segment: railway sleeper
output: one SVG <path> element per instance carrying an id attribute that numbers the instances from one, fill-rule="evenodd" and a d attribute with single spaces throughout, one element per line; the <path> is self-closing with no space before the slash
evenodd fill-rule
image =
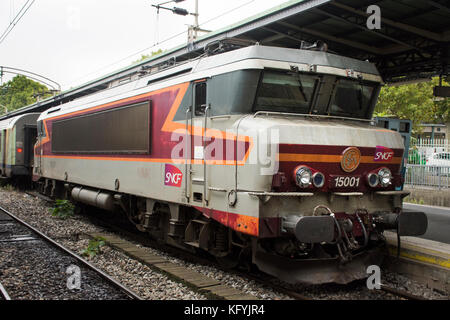
<path id="1" fill-rule="evenodd" d="M 250 242 L 237 233 L 222 226 L 213 220 L 205 218 L 201 213 L 193 208 L 177 204 L 158 201 L 152 199 L 136 197 L 131 195 L 118 193 L 65 183 L 55 180 L 47 179 L 39 183 L 41 192 L 53 198 L 58 195 L 64 198 L 69 198 L 75 202 L 113 212 L 118 212 L 126 215 L 128 219 L 139 231 L 148 233 L 151 237 L 159 242 L 177 247 L 197 254 L 198 250 L 205 251 L 215 257 L 227 267 L 234 266 L 243 258 L 250 255 L 241 253 L 251 247 Z"/>

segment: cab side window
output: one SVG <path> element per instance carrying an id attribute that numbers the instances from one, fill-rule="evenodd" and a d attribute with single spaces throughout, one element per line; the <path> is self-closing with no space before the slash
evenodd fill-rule
<path id="1" fill-rule="evenodd" d="M 195 83 L 195 116 L 201 116 L 205 114 L 206 102 L 206 82 Z"/>
<path id="2" fill-rule="evenodd" d="M 43 124 L 43 121 L 38 121 L 37 124 L 37 130 L 38 136 L 43 137 L 45 137 L 45 132 Z"/>

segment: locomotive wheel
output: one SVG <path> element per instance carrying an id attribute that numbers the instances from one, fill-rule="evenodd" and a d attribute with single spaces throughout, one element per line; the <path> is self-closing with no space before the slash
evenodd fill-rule
<path id="1" fill-rule="evenodd" d="M 239 256 L 240 258 L 241 249 L 236 248 L 232 250 L 232 252 L 227 255 L 222 257 L 216 256 L 216 260 L 219 264 L 222 267 L 226 269 L 232 269 L 236 268 L 239 264 L 240 261 Z"/>

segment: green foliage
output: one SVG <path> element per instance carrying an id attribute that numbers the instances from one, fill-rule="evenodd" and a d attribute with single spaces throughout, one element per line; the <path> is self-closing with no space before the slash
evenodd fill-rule
<path id="1" fill-rule="evenodd" d="M 158 49 L 157 51 L 152 51 L 151 54 L 143 55 L 141 55 L 141 58 L 132 62 L 132 64 L 134 64 L 147 59 L 149 58 L 160 54 L 164 52 L 163 51 L 162 49 Z"/>
<path id="2" fill-rule="evenodd" d="M 74 205 L 67 200 L 61 200 L 57 199 L 55 202 L 55 207 L 52 209 L 50 209 L 52 216 L 54 216 L 61 219 L 66 219 L 72 217 L 74 213 Z"/>
<path id="3" fill-rule="evenodd" d="M 1 187 L 1 188 L 6 191 L 13 191 L 15 190 L 14 186 L 11 185 L 11 184 L 7 184 Z"/>
<path id="4" fill-rule="evenodd" d="M 415 204 L 417 204 L 424 205 L 425 203 L 426 202 L 422 199 L 418 199 L 420 200 L 413 198 L 408 197 L 404 199 L 404 202 Z"/>
<path id="5" fill-rule="evenodd" d="M 394 116 L 401 119 L 409 119 L 413 121 L 413 133 L 421 133 L 420 123 L 445 123 L 450 121 L 449 98 L 438 101 L 433 95 L 433 87 L 439 84 L 439 78 L 434 78 L 432 81 L 398 86 L 383 87 L 380 93 L 374 116 Z M 444 81 L 442 85 L 447 86 L 450 84 Z"/>
<path id="6" fill-rule="evenodd" d="M 88 247 L 84 250 L 83 249 L 82 255 L 91 258 L 98 254 L 102 252 L 101 249 L 101 247 L 105 245 L 105 239 L 102 237 L 95 237 L 95 238 L 89 241 Z"/>
<path id="7" fill-rule="evenodd" d="M 37 102 L 37 98 L 32 95 L 39 94 L 43 94 L 40 98 L 41 100 L 47 97 L 51 96 L 51 93 L 46 93 L 49 89 L 45 86 L 26 77 L 21 75 L 17 75 L 16 77 L 0 86 L 0 105 L 5 106 L 9 112 L 17 109 L 31 104 Z M 0 115 L 5 113 L 3 106 L 0 110 Z"/>

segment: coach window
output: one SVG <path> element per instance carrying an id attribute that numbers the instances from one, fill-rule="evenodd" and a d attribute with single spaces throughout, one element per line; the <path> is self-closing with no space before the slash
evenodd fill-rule
<path id="1" fill-rule="evenodd" d="M 195 116 L 201 116 L 205 114 L 206 102 L 206 82 L 195 83 Z"/>

